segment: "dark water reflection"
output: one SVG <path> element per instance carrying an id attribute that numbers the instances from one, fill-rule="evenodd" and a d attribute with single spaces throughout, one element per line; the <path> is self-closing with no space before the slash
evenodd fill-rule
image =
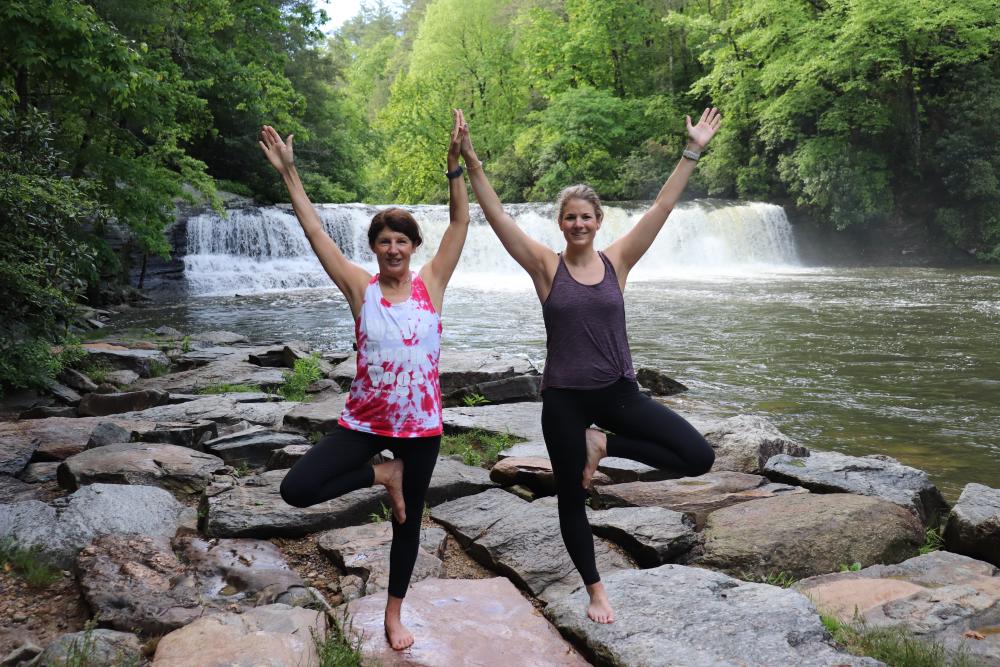
<path id="1" fill-rule="evenodd" d="M 692 389 L 677 402 L 680 410 L 718 414 L 761 412 L 809 447 L 859 454 L 884 453 L 928 471 L 952 500 L 970 480 L 1000 488 L 1000 270 L 825 269 L 724 276 L 680 277 L 629 284 L 626 297 L 631 345 L 637 364 L 661 367 Z M 178 304 L 131 311 L 120 316 L 116 326 L 174 326 L 184 331 L 228 329 L 259 339 L 304 339 L 324 350 L 350 350 L 352 325 L 344 299 L 333 289 L 191 300 Z M 487 348 L 544 357 L 544 336 L 538 303 L 526 280 L 510 277 L 505 287 L 459 280 L 446 297 L 444 346 L 451 348 Z"/>

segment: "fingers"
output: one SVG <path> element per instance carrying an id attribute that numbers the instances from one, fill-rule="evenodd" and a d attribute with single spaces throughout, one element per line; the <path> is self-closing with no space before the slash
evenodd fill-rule
<path id="1" fill-rule="evenodd" d="M 685 116 L 686 122 L 686 128 L 690 131 L 693 127 L 691 117 L 688 115 Z"/>
<path id="2" fill-rule="evenodd" d="M 709 108 L 705 108 L 703 112 L 699 121 L 699 124 L 702 123 L 706 122 L 712 110 Z"/>
<path id="3" fill-rule="evenodd" d="M 289 134 L 285 142 L 290 150 L 293 146 L 294 134 Z M 280 136 L 278 140 L 280 141 Z M 275 134 L 277 134 L 276 131 Z"/>

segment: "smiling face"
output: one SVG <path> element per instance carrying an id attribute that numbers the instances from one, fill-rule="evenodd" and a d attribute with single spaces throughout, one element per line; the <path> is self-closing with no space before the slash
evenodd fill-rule
<path id="1" fill-rule="evenodd" d="M 564 201 L 559 222 L 560 228 L 564 235 L 568 246 L 583 246 L 592 245 L 597 232 L 601 225 L 602 220 L 592 203 L 584 199 L 574 198 Z"/>
<path id="2" fill-rule="evenodd" d="M 405 234 L 385 227 L 378 233 L 371 246 L 376 256 L 380 274 L 396 277 L 408 276 L 411 256 L 415 250 L 414 242 Z"/>

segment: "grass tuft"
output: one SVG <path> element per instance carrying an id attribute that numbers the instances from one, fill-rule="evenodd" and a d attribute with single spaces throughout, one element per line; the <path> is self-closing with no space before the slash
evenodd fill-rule
<path id="1" fill-rule="evenodd" d="M 262 390 L 258 387 L 246 384 L 232 384 L 220 383 L 222 384 L 211 385 L 200 388 L 196 390 L 196 394 L 213 394 L 236 393 L 254 393 Z"/>
<path id="2" fill-rule="evenodd" d="M 320 362 L 321 358 L 318 353 L 313 353 L 308 357 L 297 359 L 292 370 L 285 373 L 285 383 L 278 389 L 278 393 L 287 400 L 301 402 L 305 401 L 307 397 L 306 388 L 310 385 L 323 377 Z"/>
<path id="3" fill-rule="evenodd" d="M 41 549 L 37 545 L 27 549 L 17 546 L 11 538 L 5 538 L 0 543 L 0 569 L 6 572 L 11 572 L 22 579 L 29 585 L 35 588 L 45 588 L 57 582 L 61 575 L 61 570 L 53 564 L 41 553 Z"/>
<path id="4" fill-rule="evenodd" d="M 799 580 L 797 578 L 783 571 L 767 573 L 766 575 L 760 575 L 750 572 L 741 572 L 738 578 L 747 582 L 767 584 L 784 588 L 789 588 Z"/>
<path id="5" fill-rule="evenodd" d="M 955 654 L 949 653 L 941 644 L 919 638 L 911 631 L 901 626 L 871 627 L 864 620 L 856 617 L 851 623 L 842 621 L 833 616 L 821 615 L 821 620 L 836 642 L 853 655 L 872 657 L 894 667 L 974 667 L 979 664 L 963 653 Z"/>
<path id="6" fill-rule="evenodd" d="M 442 436 L 441 451 L 442 455 L 460 455 L 465 465 L 489 467 L 496 463 L 499 452 L 522 440 L 508 433 L 501 434 L 478 429 L 474 429 L 456 434 L 447 434 Z"/>
<path id="7" fill-rule="evenodd" d="M 339 619 L 331 614 L 327 614 L 329 628 L 325 637 L 320 637 L 316 631 L 312 630 L 313 641 L 318 655 L 318 667 L 368 667 L 369 663 L 365 658 L 361 648 L 363 639 L 360 634 L 355 635 L 351 634 L 351 622 L 345 609 Z"/>

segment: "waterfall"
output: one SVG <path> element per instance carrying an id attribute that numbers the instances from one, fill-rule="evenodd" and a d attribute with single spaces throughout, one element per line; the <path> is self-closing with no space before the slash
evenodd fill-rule
<path id="1" fill-rule="evenodd" d="M 187 255 L 183 258 L 185 282 L 191 295 L 226 295 L 332 286 L 316 258 L 289 206 L 231 209 L 224 217 L 206 212 L 187 221 Z M 641 280 L 692 274 L 722 274 L 773 269 L 798 265 L 791 228 L 781 207 L 772 204 L 701 200 L 681 204 L 675 209 L 648 252 L 631 273 L 631 278 Z M 486 223 L 479 208 L 472 207 L 473 222 L 452 284 L 498 287 L 530 285 L 524 273 L 508 255 Z M 367 226 L 378 207 L 360 204 L 324 204 L 316 207 L 325 229 L 349 259 L 375 271 L 374 257 L 367 243 Z M 558 251 L 564 244 L 551 204 L 516 204 L 505 207 L 531 237 Z M 448 206 L 407 206 L 420 223 L 425 242 L 413 257 L 414 268 L 429 260 L 448 224 Z M 598 235 L 597 247 L 605 247 L 627 232 L 641 217 L 646 209 L 631 205 L 605 207 L 605 219 Z"/>

